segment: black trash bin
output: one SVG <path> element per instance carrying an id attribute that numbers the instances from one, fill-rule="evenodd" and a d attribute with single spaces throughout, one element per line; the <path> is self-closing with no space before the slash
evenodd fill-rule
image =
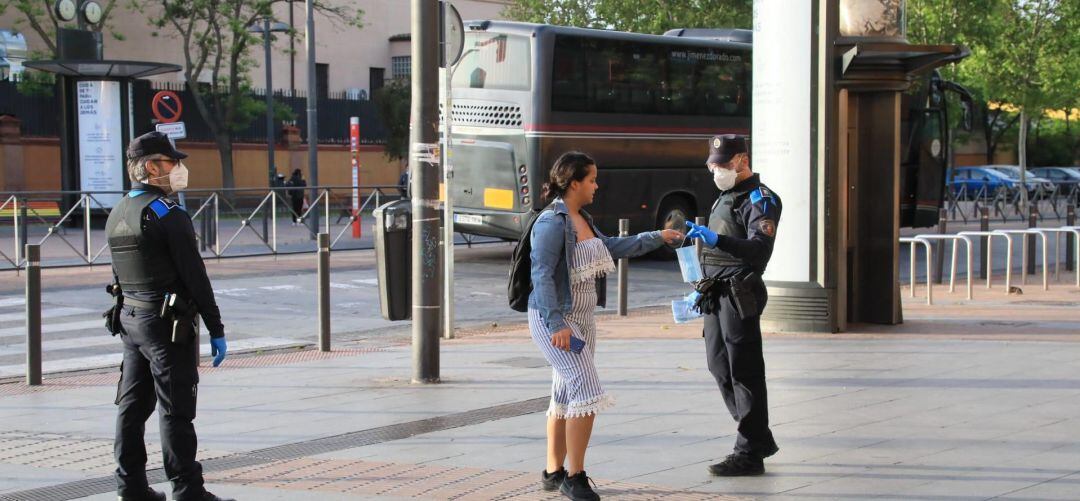
<path id="1" fill-rule="evenodd" d="M 402 199 L 382 205 L 374 210 L 375 228 L 375 243 L 380 304 L 383 318 L 393 321 L 411 319 L 411 199 Z"/>

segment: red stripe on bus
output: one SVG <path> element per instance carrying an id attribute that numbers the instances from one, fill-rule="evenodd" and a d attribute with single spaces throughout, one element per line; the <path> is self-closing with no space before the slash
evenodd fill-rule
<path id="1" fill-rule="evenodd" d="M 524 129 L 528 132 L 580 132 L 601 133 L 605 132 L 618 133 L 689 133 L 712 134 L 749 134 L 749 129 L 710 128 L 670 127 L 640 126 L 586 125 L 526 124 Z"/>

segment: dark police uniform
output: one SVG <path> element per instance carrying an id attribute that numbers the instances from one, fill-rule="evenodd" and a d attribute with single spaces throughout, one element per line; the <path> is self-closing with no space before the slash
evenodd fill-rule
<path id="1" fill-rule="evenodd" d="M 146 453 L 144 442 L 145 422 L 154 410 L 156 402 L 160 404 L 160 429 L 165 471 L 173 486 L 173 499 L 218 499 L 204 490 L 201 465 L 195 460 L 197 439 L 192 422 L 196 416 L 197 389 L 199 380 L 194 312 L 201 315 L 212 338 L 223 336 L 224 330 L 211 285 L 197 247 L 191 220 L 186 211 L 168 198 L 159 187 L 136 183 L 110 213 L 106 226 L 115 277 L 124 294 L 120 322 L 124 353 L 116 401 L 119 408 L 114 452 L 118 465 L 116 476 L 121 499 L 164 499 L 149 489 L 145 473 Z M 174 158 L 184 158 L 170 145 L 171 151 L 152 151 L 163 147 L 143 136 L 134 141 L 129 149 L 129 158 L 150 153 L 162 153 Z M 174 328 L 173 321 L 159 317 L 165 293 L 177 294 L 182 305 L 177 309 L 186 312 Z"/>
<path id="2" fill-rule="evenodd" d="M 708 227 L 718 235 L 716 247 L 706 247 L 701 258 L 706 276 L 718 275 L 723 278 L 746 277 L 753 271 L 756 278 L 751 280 L 749 289 L 753 291 L 757 304 L 756 314 L 744 319 L 739 314 L 730 296 L 720 297 L 718 310 L 705 316 L 704 325 L 708 367 L 718 384 L 731 415 L 738 423 L 738 433 L 734 449 L 736 453 L 760 459 L 770 456 L 778 450 L 768 425 L 768 411 L 760 320 L 767 298 L 766 288 L 761 278 L 771 255 L 782 206 L 778 196 L 761 183 L 758 174 L 754 175 L 722 193 L 712 207 Z"/>

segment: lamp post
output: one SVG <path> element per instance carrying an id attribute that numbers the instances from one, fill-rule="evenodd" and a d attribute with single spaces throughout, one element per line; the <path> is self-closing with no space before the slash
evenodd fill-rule
<path id="1" fill-rule="evenodd" d="M 272 188 L 276 177 L 276 171 L 274 153 L 274 146 L 273 93 L 271 51 L 271 33 L 287 32 L 291 29 L 287 24 L 279 22 L 271 23 L 270 18 L 264 18 L 261 25 L 256 24 L 249 27 L 248 32 L 256 34 L 261 34 L 263 39 L 266 88 L 265 98 L 266 108 L 266 124 L 268 168 L 268 186 Z"/>
<path id="2" fill-rule="evenodd" d="M 311 204 L 315 204 L 317 197 L 317 186 L 319 185 L 317 148 L 318 142 L 316 56 L 314 6 L 316 0 L 306 0 L 306 22 L 305 41 L 307 57 L 307 100 L 308 152 L 308 162 L 310 183 L 309 194 Z M 319 231 L 319 215 L 317 210 L 311 210 L 308 222 L 313 240 Z"/>

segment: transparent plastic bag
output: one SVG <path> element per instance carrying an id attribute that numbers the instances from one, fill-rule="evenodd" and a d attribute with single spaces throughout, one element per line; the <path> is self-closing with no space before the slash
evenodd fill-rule
<path id="1" fill-rule="evenodd" d="M 694 305 L 701 294 L 695 291 L 681 299 L 672 301 L 672 311 L 674 321 L 678 324 L 687 323 L 703 316 Z"/>

